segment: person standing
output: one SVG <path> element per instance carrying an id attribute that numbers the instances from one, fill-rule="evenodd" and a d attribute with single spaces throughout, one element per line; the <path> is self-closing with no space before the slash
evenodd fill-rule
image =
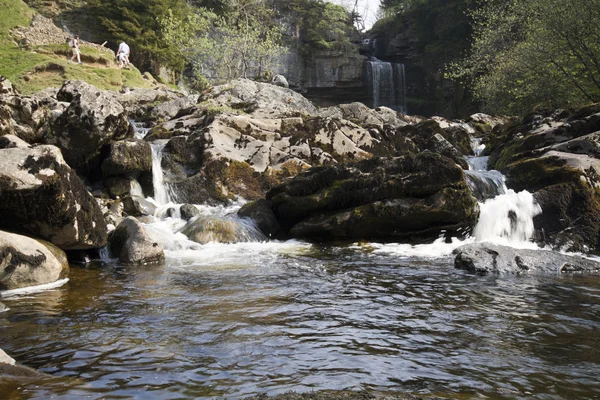
<path id="1" fill-rule="evenodd" d="M 120 44 L 116 55 L 120 63 L 120 69 L 121 69 L 125 66 L 129 65 L 129 59 L 130 49 L 128 45 L 123 41 Z"/>
<path id="2" fill-rule="evenodd" d="M 79 43 L 79 37 L 80 36 L 76 35 L 70 40 L 69 44 L 72 49 L 73 54 L 69 62 L 73 62 L 76 57 L 77 59 L 78 64 L 82 64 L 80 56 Z"/>

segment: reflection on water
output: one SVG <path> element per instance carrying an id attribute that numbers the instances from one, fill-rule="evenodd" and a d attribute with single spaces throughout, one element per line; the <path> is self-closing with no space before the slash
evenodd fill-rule
<path id="1" fill-rule="evenodd" d="M 199 256 L 168 254 L 166 266 L 127 268 L 116 265 L 72 269 L 69 284 L 51 291 L 3 299 L 10 310 L 0 315 L 0 347 L 20 362 L 50 374 L 52 378 L 19 388 L 0 382 L 0 399 L 12 391 L 28 398 L 46 398 L 53 394 L 68 398 L 138 397 L 157 398 L 242 397 L 257 393 L 275 394 L 293 390 L 304 392 L 323 389 L 368 389 L 380 393 L 397 392 L 461 394 L 495 398 L 536 397 L 548 399 L 600 398 L 600 351 L 597 344 L 600 333 L 600 279 L 596 276 L 475 276 L 453 269 L 452 256 L 437 254 L 424 248 L 383 245 L 323 247 L 291 242 L 226 245 L 206 245 L 204 262 Z"/>

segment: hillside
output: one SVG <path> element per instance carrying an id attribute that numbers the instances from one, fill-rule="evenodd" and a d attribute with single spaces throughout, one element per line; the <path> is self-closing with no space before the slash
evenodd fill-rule
<path id="1" fill-rule="evenodd" d="M 60 29 L 53 26 L 50 21 L 40 16 L 21 0 L 0 0 L 0 74 L 6 77 L 22 92 L 27 94 L 47 87 L 60 86 L 65 80 L 74 79 L 82 80 L 103 89 L 119 90 L 123 87 L 151 87 L 155 84 L 152 79 L 145 79 L 137 68 L 133 67 L 129 70 L 119 70 L 112 50 L 89 43 L 82 43 L 81 48 L 82 65 L 68 63 L 71 53 Z M 36 28 L 29 28 L 35 17 Z"/>

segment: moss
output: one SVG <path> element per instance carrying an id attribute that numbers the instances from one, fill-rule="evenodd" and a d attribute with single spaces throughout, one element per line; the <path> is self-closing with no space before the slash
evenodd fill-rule
<path id="1" fill-rule="evenodd" d="M 492 154 L 489 159 L 489 168 L 503 171 L 514 159 L 516 155 L 517 155 L 522 143 L 521 139 L 516 141 L 512 142 L 504 147 L 499 151 Z"/>
<path id="2" fill-rule="evenodd" d="M 577 182 L 582 174 L 580 170 L 568 166 L 565 161 L 555 157 L 544 157 L 542 158 L 529 159 L 512 163 L 506 168 L 508 176 L 507 185 L 517 191 L 523 190 L 536 191 L 551 185 L 562 183 Z"/>

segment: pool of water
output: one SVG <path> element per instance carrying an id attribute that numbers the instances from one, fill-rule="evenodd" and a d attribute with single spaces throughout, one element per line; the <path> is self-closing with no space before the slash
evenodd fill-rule
<path id="1" fill-rule="evenodd" d="M 0 347 L 21 363 L 51 375 L 47 379 L 18 387 L 13 383 L 0 381 L 0 399 L 16 393 L 25 398 L 158 398 L 241 398 L 255 394 L 278 394 L 292 390 L 304 392 L 326 389 L 370 390 L 375 393 L 405 392 L 479 398 L 530 398 L 551 399 L 600 398 L 600 276 L 575 275 L 477 276 L 454 269 L 449 247 L 437 246 L 376 245 L 318 246 L 295 241 L 282 243 L 211 244 L 192 250 L 168 251 L 165 266 L 127 267 L 113 263 L 71 268 L 70 281 L 60 288 L 1 299 L 11 310 L 0 314 Z"/>

